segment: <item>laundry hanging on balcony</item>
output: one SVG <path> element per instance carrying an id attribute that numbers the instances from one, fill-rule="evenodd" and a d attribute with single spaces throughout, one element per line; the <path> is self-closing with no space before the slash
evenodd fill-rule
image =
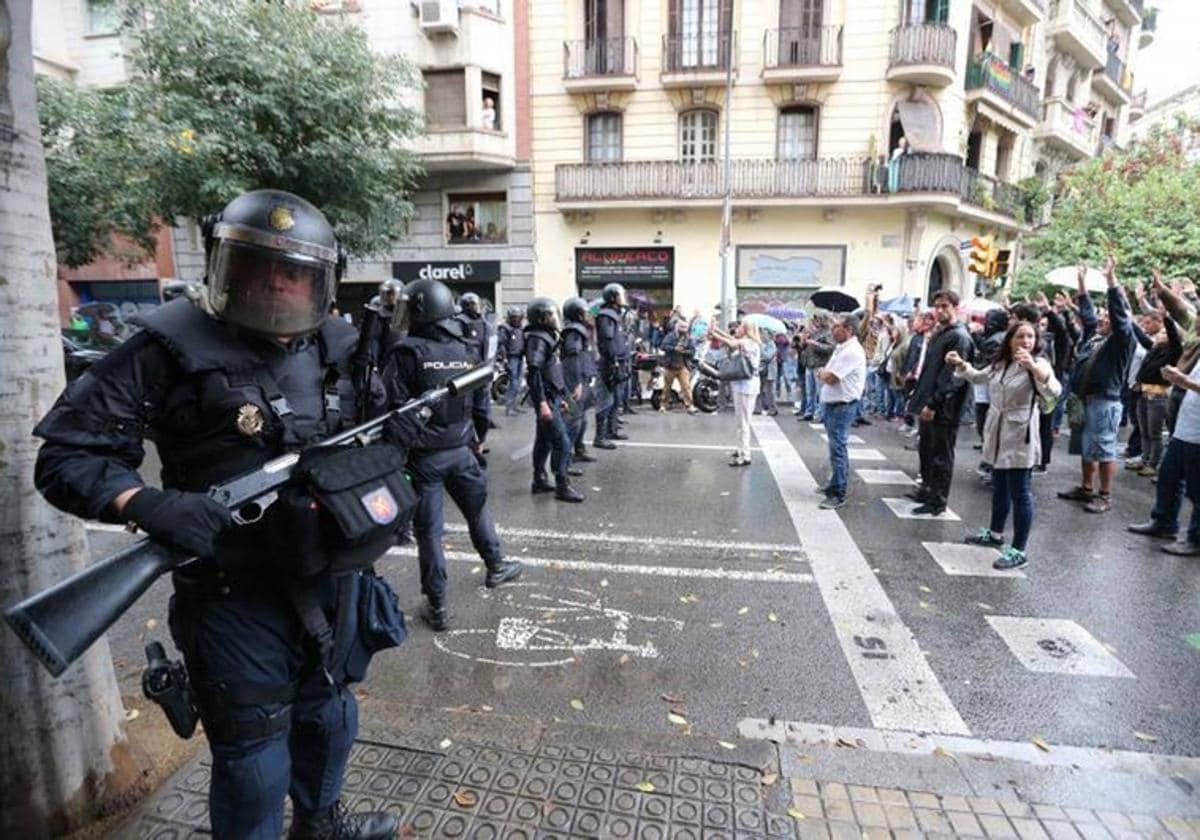
<path id="1" fill-rule="evenodd" d="M 922 152 L 937 152 L 942 150 L 941 133 L 941 120 L 936 106 L 931 102 L 919 100 L 902 100 L 896 104 L 904 134 L 912 150 Z"/>

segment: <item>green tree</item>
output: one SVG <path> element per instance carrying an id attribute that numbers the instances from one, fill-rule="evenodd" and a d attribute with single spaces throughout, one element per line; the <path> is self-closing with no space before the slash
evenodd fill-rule
<path id="1" fill-rule="evenodd" d="M 1119 276 L 1127 280 L 1149 279 L 1152 268 L 1160 268 L 1167 277 L 1200 275 L 1200 252 L 1194 244 L 1200 240 L 1200 166 L 1186 159 L 1182 138 L 1193 127 L 1183 122 L 1174 129 L 1158 131 L 1126 150 L 1111 150 L 1102 157 L 1080 164 L 1062 177 L 1050 222 L 1026 243 L 1026 258 L 1013 292 L 1019 296 L 1041 287 L 1045 272 L 1058 267 L 1074 265 L 1083 259 L 1098 266 L 1108 250 L 1117 255 Z"/>
<path id="2" fill-rule="evenodd" d="M 312 13 L 307 3 L 252 0 L 128 0 L 125 30 L 134 78 L 121 88 L 105 92 L 64 90 L 62 84 L 42 84 L 55 237 L 63 262 L 78 265 L 108 249 L 114 232 L 143 247 L 150 244 L 157 220 L 181 218 L 199 220 L 245 190 L 267 187 L 289 190 L 310 199 L 326 212 L 348 250 L 360 256 L 384 251 L 398 236 L 412 210 L 406 196 L 420 168 L 404 145 L 421 130 L 420 114 L 403 104 L 403 95 L 419 78 L 404 58 L 373 53 L 362 30 L 340 18 Z"/>

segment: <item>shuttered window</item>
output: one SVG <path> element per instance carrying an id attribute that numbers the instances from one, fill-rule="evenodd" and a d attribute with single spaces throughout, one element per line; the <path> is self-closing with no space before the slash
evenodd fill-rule
<path id="1" fill-rule="evenodd" d="M 718 118 L 716 112 L 708 110 L 695 110 L 683 113 L 679 119 L 680 161 L 687 163 L 712 162 L 716 157 L 716 142 Z"/>
<path id="2" fill-rule="evenodd" d="M 777 156 L 779 160 L 807 160 L 816 158 L 817 142 L 817 110 L 812 107 L 791 107 L 781 111 L 779 115 L 777 141 Z"/>
<path id="3" fill-rule="evenodd" d="M 466 123 L 465 78 L 464 70 L 435 71 L 429 70 L 423 72 L 425 87 L 425 118 L 427 126 L 436 128 L 463 127 Z"/>
<path id="4" fill-rule="evenodd" d="M 606 112 L 587 116 L 587 162 L 597 163 L 616 162 L 621 160 L 621 114 Z"/>

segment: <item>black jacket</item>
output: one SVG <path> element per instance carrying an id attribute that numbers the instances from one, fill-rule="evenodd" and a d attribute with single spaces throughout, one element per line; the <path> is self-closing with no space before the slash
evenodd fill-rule
<path id="1" fill-rule="evenodd" d="M 969 363 L 974 357 L 974 345 L 968 332 L 962 324 L 956 323 L 944 329 L 931 339 L 925 355 L 925 359 L 911 405 L 914 413 L 930 407 L 935 413 L 934 423 L 959 423 L 967 382 L 953 375 L 954 368 L 944 362 L 946 354 L 953 350 Z"/>

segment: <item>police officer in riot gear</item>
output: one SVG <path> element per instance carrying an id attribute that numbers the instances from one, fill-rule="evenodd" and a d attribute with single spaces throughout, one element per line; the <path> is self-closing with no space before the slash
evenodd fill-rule
<path id="1" fill-rule="evenodd" d="M 597 348 L 599 356 L 599 379 L 604 388 L 597 396 L 596 421 L 597 425 L 593 446 L 604 449 L 614 449 L 613 439 L 628 439 L 618 430 L 619 392 L 629 375 L 631 359 L 623 324 L 623 312 L 626 304 L 624 287 L 617 283 L 608 283 L 602 291 L 602 305 L 596 317 Z"/>
<path id="2" fill-rule="evenodd" d="M 585 452 L 584 437 L 586 430 L 586 408 L 592 404 L 592 384 L 596 374 L 596 360 L 590 346 L 590 336 L 588 326 L 588 304 L 583 298 L 575 297 L 566 300 L 563 306 L 564 323 L 560 343 L 560 353 L 567 392 L 573 395 L 579 407 L 577 411 L 572 412 L 567 424 L 572 444 L 574 462 L 594 462 L 595 458 Z"/>
<path id="3" fill-rule="evenodd" d="M 342 774 L 357 731 L 357 704 L 349 683 L 362 678 L 366 667 L 338 654 L 364 643 L 357 619 L 336 608 L 331 593 L 382 582 L 363 570 L 341 575 L 297 549 L 280 502 L 255 524 L 232 527 L 230 512 L 205 494 L 207 489 L 352 424 L 357 400 L 349 368 L 356 332 L 342 320 L 328 317 L 344 262 L 332 228 L 317 207 L 288 192 L 261 190 L 243 194 L 204 224 L 210 314 L 184 297 L 141 317 L 143 329 L 73 382 L 34 431 L 44 439 L 36 467 L 36 486 L 53 505 L 82 517 L 136 525 L 153 539 L 197 559 L 174 572 L 169 629 L 184 659 L 212 753 L 209 808 L 213 835 L 218 838 L 278 838 L 282 832 L 284 796 L 290 795 L 295 809 L 290 838 L 392 838 L 396 819 L 384 813 L 350 814 L 340 805 Z M 162 489 L 145 485 L 139 473 L 145 437 L 153 440 L 162 459 Z M 401 453 L 388 444 L 370 457 L 395 457 L 403 466 Z M 374 381 L 377 411 L 385 408 L 382 387 Z M 301 586 L 301 567 L 314 574 Z"/>
<path id="4" fill-rule="evenodd" d="M 463 326 L 464 337 L 474 348 L 476 364 L 490 359 L 489 345 L 490 339 L 489 327 L 484 317 L 484 303 L 476 293 L 468 292 L 461 295 L 458 302 L 459 311 L 455 317 Z M 474 414 L 474 425 L 478 447 L 477 452 L 481 452 L 489 429 L 493 427 L 491 420 L 491 389 L 480 388 L 472 396 L 477 410 Z M 481 461 L 481 466 L 486 466 L 486 462 Z"/>
<path id="5" fill-rule="evenodd" d="M 473 420 L 477 429 L 482 409 L 467 397 L 454 397 L 443 401 L 421 425 L 403 420 L 393 434 L 409 442 L 409 473 L 420 500 L 412 523 L 418 546 L 422 590 L 427 600 L 424 617 L 436 632 L 448 628 L 446 560 L 443 549 L 444 510 L 443 488 L 466 518 L 472 544 L 487 564 L 486 586 L 492 588 L 520 576 L 520 563 L 505 560 L 487 505 L 487 478 L 472 452 Z M 440 387 L 478 362 L 476 341 L 456 316 L 453 296 L 449 288 L 437 280 L 413 280 L 405 287 L 398 311 L 398 331 L 408 333 L 392 345 L 384 375 L 391 405 L 398 406 L 427 390 Z"/>
<path id="6" fill-rule="evenodd" d="M 498 360 L 503 360 L 509 378 L 504 398 L 505 404 L 505 415 L 510 416 L 524 412 L 517 405 L 517 398 L 520 392 L 521 382 L 524 365 L 524 334 L 522 327 L 524 313 L 521 307 L 515 305 L 507 307 L 506 321 L 498 326 Z"/>
<path id="7" fill-rule="evenodd" d="M 557 499 L 567 502 L 581 503 L 585 498 L 569 484 L 569 473 L 573 448 L 565 413 L 576 414 L 579 408 L 568 411 L 568 406 L 577 405 L 579 393 L 568 393 L 558 352 L 559 315 L 557 305 L 548 297 L 536 297 L 526 306 L 525 349 L 528 366 L 527 376 L 531 401 L 537 410 L 535 440 L 532 453 L 533 469 L 532 493 L 553 491 Z M 545 470 L 548 457 L 555 475 L 554 485 L 549 482 Z"/>

